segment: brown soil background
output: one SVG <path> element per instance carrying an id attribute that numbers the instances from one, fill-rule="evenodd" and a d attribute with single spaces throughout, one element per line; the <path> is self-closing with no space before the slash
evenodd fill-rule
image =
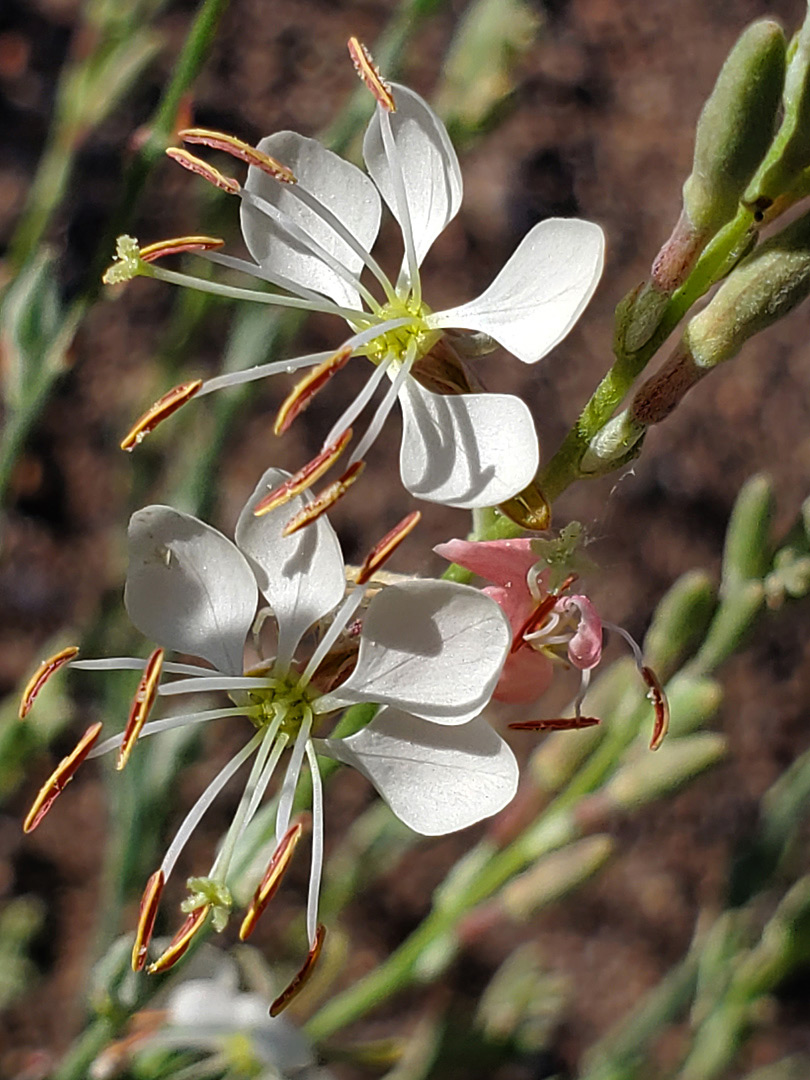
<path id="1" fill-rule="evenodd" d="M 641 279 L 678 213 L 680 187 L 690 168 L 694 123 L 727 51 L 748 21 L 770 13 L 792 29 L 804 15 L 800 0 L 675 0 L 552 0 L 536 7 L 544 28 L 518 67 L 514 106 L 500 125 L 462 155 L 466 197 L 461 214 L 437 243 L 425 266 L 424 291 L 435 309 L 480 293 L 531 224 L 550 214 L 578 215 L 601 223 L 609 239 L 606 273 L 595 299 L 572 335 L 533 370 L 499 353 L 480 369 L 490 389 L 521 393 L 532 407 L 544 448 L 554 448 L 609 361 L 612 308 Z M 699 910 L 718 904 L 731 850 L 748 835 L 760 794 L 808 743 L 808 610 L 799 606 L 760 628 L 746 652 L 724 669 L 727 694 L 720 722 L 732 741 L 729 761 L 657 813 L 616 827 L 620 855 L 596 881 L 528 928 L 551 968 L 569 979 L 573 1002 L 554 1040 L 554 1060 L 525 1075 L 544 1076 L 552 1064 L 574 1071 L 581 1054 L 684 954 Z M 642 459 L 626 475 L 574 489 L 558 503 L 557 524 L 580 518 L 597 538 L 601 571 L 590 592 L 607 617 L 642 636 L 656 602 L 680 573 L 698 565 L 716 572 L 726 520 L 741 482 L 761 469 L 774 477 L 780 526 L 787 526 L 810 488 L 810 362 L 807 352 L 807 308 L 801 309 L 700 386 L 670 420 L 649 436 Z M 0 555 L 0 685 L 10 692 L 36 661 L 45 640 L 61 626 L 90 627 L 103 595 L 121 582 L 121 531 L 131 506 L 130 461 L 116 450 L 117 438 L 160 385 L 152 358 L 169 314 L 165 286 L 139 281 L 117 303 L 99 303 L 75 344 L 74 365 L 38 423 L 18 467 Z M 372 42 L 393 5 L 355 0 L 233 0 L 195 94 L 196 118 L 252 139 L 286 126 L 312 135 L 328 123 L 354 84 L 344 45 L 350 32 Z M 0 1070 L 17 1071 L 30 1050 L 63 1051 L 79 1024 L 102 846 L 103 792 L 91 773 L 77 781 L 48 827 L 23 841 L 17 824 L 49 763 L 36 761 L 30 783 L 0 815 L 0 901 L 18 892 L 40 894 L 50 906 L 45 938 L 36 945 L 41 979 L 0 1021 Z M 4 146 L 0 176 L 0 235 L 9 236 L 44 139 L 57 74 L 77 15 L 72 0 L 7 0 L 0 18 L 0 45 L 23 44 L 23 64 L 0 64 Z M 53 242 L 62 253 L 65 288 L 79 276 L 114 194 L 127 139 L 148 114 L 182 41 L 193 7 L 181 3 L 160 20 L 169 45 L 130 101 L 84 148 Z M 222 468 L 216 524 L 228 531 L 260 472 L 271 463 L 293 468 L 317 443 L 328 414 L 312 408 L 309 427 L 273 447 L 268 422 L 286 387 L 263 383 L 231 438 Z M 469 839 L 426 844 L 354 910 L 362 940 L 351 966 L 358 972 L 392 948 L 419 919 L 448 861 Z M 377 447 L 362 488 L 334 517 L 352 559 L 411 506 L 396 482 L 396 439 L 392 435 Z M 730 1077 L 810 1045 L 807 975 L 779 996 Z M 154 174 L 137 224 L 141 240 L 195 231 L 194 180 L 165 164 Z M 401 79 L 429 97 L 463 5 L 452 2 L 422 27 L 407 51 Z M 429 545 L 466 530 L 465 514 L 427 505 L 421 530 L 399 558 L 400 570 L 438 571 Z M 481 985 L 518 936 L 499 930 L 473 943 L 449 983 L 459 992 Z M 358 1037 L 388 1035 L 411 1025 L 424 1003 L 416 996 L 357 1028 Z M 334 784 L 335 824 L 368 799 L 362 781 L 352 778 Z M 220 325 L 188 355 L 188 373 L 215 361 L 225 330 Z M 314 319 L 298 337 L 299 352 L 334 341 L 334 326 Z M 683 1050 L 676 1031 L 660 1048 L 662 1069 Z M 336 396 L 352 392 L 351 371 Z M 390 228 L 383 241 L 395 252 Z"/>

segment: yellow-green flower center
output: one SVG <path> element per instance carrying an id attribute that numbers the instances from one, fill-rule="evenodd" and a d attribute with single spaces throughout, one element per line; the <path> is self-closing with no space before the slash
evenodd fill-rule
<path id="1" fill-rule="evenodd" d="M 262 729 L 280 720 L 279 734 L 284 733 L 294 740 L 306 718 L 312 720 L 311 703 L 321 694 L 309 685 L 302 685 L 299 674 L 294 671 L 286 675 L 268 678 L 266 687 L 249 691 L 248 696 L 253 707 L 250 718 L 257 728 Z"/>
<path id="2" fill-rule="evenodd" d="M 384 359 L 393 357 L 394 363 L 399 364 L 405 360 L 410 345 L 416 344 L 415 359 L 426 354 L 440 336 L 440 332 L 429 327 L 426 320 L 431 312 L 427 305 L 415 302 L 412 296 L 406 299 L 398 298 L 384 305 L 377 316 L 378 322 L 407 318 L 412 321 L 402 326 L 390 330 L 368 345 L 368 357 L 377 365 Z"/>

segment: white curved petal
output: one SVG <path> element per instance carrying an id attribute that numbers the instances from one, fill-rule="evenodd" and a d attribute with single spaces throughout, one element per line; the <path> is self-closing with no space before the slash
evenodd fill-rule
<path id="1" fill-rule="evenodd" d="M 538 441 L 530 411 L 524 402 L 512 395 L 492 394 L 473 394 L 446 396 L 431 393 L 410 377 L 400 393 L 403 421 L 400 466 L 403 484 L 415 497 L 461 508 L 493 506 L 514 496 L 532 481 L 539 465 Z"/>
<path id="2" fill-rule="evenodd" d="M 488 289 L 478 298 L 462 306 L 435 314 L 431 320 L 436 327 L 461 328 L 481 331 L 489 335 L 524 362 L 533 363 L 543 357 L 568 334 L 591 298 L 601 276 L 604 258 L 604 235 L 599 225 L 576 219 L 547 219 L 531 229 Z"/>
<path id="3" fill-rule="evenodd" d="M 344 684 L 314 703 L 319 713 L 357 702 L 371 702 L 393 706 L 439 724 L 458 725 L 466 722 L 484 709 L 495 687 L 511 641 L 510 626 L 498 605 L 478 590 L 451 582 L 426 580 L 388 586 L 374 597 L 364 620 L 356 668 Z"/>
<path id="4" fill-rule="evenodd" d="M 290 168 L 303 188 L 314 196 L 343 223 L 368 252 L 376 239 L 381 215 L 381 204 L 375 187 L 361 170 L 314 140 L 290 131 L 282 131 L 261 140 L 257 148 Z M 306 287 L 325 294 L 341 305 L 361 307 L 357 292 L 330 267 L 256 208 L 242 202 L 241 223 L 246 246 L 256 261 Z M 246 189 L 282 210 L 342 264 L 358 276 L 362 268 L 362 259 L 337 234 L 330 225 L 301 202 L 289 186 L 276 181 L 252 165 L 248 172 Z"/>
<path id="5" fill-rule="evenodd" d="M 262 497 L 282 483 L 291 474 L 271 467 L 264 474 L 240 515 L 235 532 L 236 543 L 253 568 L 259 588 L 271 607 L 279 626 L 279 659 L 286 663 L 292 656 L 303 633 L 339 603 L 345 592 L 344 564 L 338 538 L 325 515 L 293 535 L 284 538 L 282 531 L 287 522 L 312 500 L 308 494 L 302 495 L 260 517 L 254 517 L 253 509 Z"/>
<path id="6" fill-rule="evenodd" d="M 390 114 L 391 127 L 399 155 L 419 265 L 435 239 L 457 213 L 462 201 L 462 178 L 457 156 L 442 121 L 419 95 L 399 84 L 391 84 L 397 111 Z M 390 166 L 384 147 L 380 124 L 380 110 L 376 109 L 364 138 L 363 153 L 368 171 L 393 214 L 398 217 Z"/>
<path id="7" fill-rule="evenodd" d="M 242 674 L 244 644 L 256 611 L 258 596 L 254 575 L 244 557 L 230 541 L 216 530 L 192 516 L 160 505 L 147 507 L 135 513 L 130 520 L 128 535 L 129 564 L 125 592 L 125 604 L 132 622 L 146 636 L 162 646 L 207 659 L 220 673 Z"/>
<path id="8" fill-rule="evenodd" d="M 398 818 L 419 834 L 432 836 L 441 835 L 464 828 L 492 815 L 508 804 L 516 792 L 518 781 L 518 765 L 510 748 L 484 719 L 478 717 L 459 727 L 439 727 L 391 707 L 380 711 L 367 727 L 345 739 L 327 740 L 317 748 L 331 756 L 356 768 L 367 777 Z"/>

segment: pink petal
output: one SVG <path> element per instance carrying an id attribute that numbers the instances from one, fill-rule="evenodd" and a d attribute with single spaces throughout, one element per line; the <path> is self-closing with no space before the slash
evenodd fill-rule
<path id="1" fill-rule="evenodd" d="M 528 590 L 515 587 L 487 586 L 480 591 L 494 599 L 501 608 L 509 621 L 513 634 L 517 633 L 526 623 L 535 608 L 535 602 Z"/>
<path id="2" fill-rule="evenodd" d="M 508 703 L 527 703 L 536 701 L 547 689 L 553 678 L 553 665 L 547 657 L 528 647 L 523 647 L 508 657 L 493 696 L 493 700 Z"/>
<path id="3" fill-rule="evenodd" d="M 527 589 L 526 578 L 529 570 L 538 562 L 538 558 L 531 548 L 531 538 L 479 542 L 456 539 L 434 546 L 434 551 L 449 561 L 457 563 L 483 578 L 497 585 Z"/>
<path id="4" fill-rule="evenodd" d="M 578 627 L 568 644 L 568 657 L 577 668 L 584 670 L 592 668 L 600 662 L 602 647 L 602 626 L 600 618 L 593 605 L 587 597 L 579 595 L 565 598 L 556 606 L 569 614 L 573 608 L 578 609 L 580 617 Z"/>

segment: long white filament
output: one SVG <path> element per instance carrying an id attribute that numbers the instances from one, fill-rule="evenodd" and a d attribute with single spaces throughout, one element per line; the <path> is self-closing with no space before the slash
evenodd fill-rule
<path id="1" fill-rule="evenodd" d="M 213 878 L 218 877 L 224 882 L 236 844 L 244 826 L 248 807 L 256 795 L 267 760 L 272 751 L 275 739 L 283 718 L 283 712 L 279 712 L 273 721 L 261 732 L 262 742 L 253 764 L 236 812 L 223 843 L 216 857 L 209 876 Z"/>
<path id="2" fill-rule="evenodd" d="M 308 712 L 300 727 L 287 769 L 280 793 L 276 821 L 276 842 L 279 843 L 288 830 L 295 792 L 299 778 L 306 746 L 312 726 L 312 713 Z"/>
<path id="3" fill-rule="evenodd" d="M 318 922 L 318 907 L 322 873 L 324 845 L 323 841 L 324 823 L 322 782 L 313 743 L 308 739 L 306 749 L 312 784 L 312 807 L 313 823 L 310 877 L 309 881 L 306 919 L 308 940 L 310 948 L 314 945 Z"/>
<path id="4" fill-rule="evenodd" d="M 345 225 L 338 219 L 336 215 L 310 192 L 303 188 L 300 182 L 289 186 L 286 190 L 291 194 L 296 197 L 323 220 L 361 259 L 383 288 L 389 301 L 396 300 L 396 293 L 390 281 L 371 254 L 364 248 Z"/>
<path id="5" fill-rule="evenodd" d="M 232 760 L 226 764 L 197 800 L 187 815 L 165 854 L 161 866 L 164 876 L 164 881 L 168 879 L 186 843 L 207 810 L 220 792 L 259 745 L 265 735 L 260 730 Z"/>
<path id="6" fill-rule="evenodd" d="M 230 676 L 222 674 L 207 678 L 196 678 L 179 680 L 160 686 L 158 692 L 160 696 L 174 696 L 183 694 L 223 690 L 223 691 L 261 689 L 267 686 L 267 679 L 259 677 L 239 676 Z"/>
<path id="7" fill-rule="evenodd" d="M 250 801 L 240 835 L 244 832 L 252 820 L 266 791 L 279 760 L 289 741 L 289 735 L 283 731 L 277 737 L 273 749 L 262 774 L 253 797 Z"/>
<path id="8" fill-rule="evenodd" d="M 378 105 L 384 149 L 387 157 L 397 209 L 397 215 L 402 231 L 409 277 L 411 293 L 417 306 L 421 305 L 421 284 L 412 224 L 400 157 L 391 126 L 390 115 L 386 109 Z"/>
<path id="9" fill-rule="evenodd" d="M 149 276 L 177 285 L 193 288 L 199 291 L 232 299 L 245 300 L 276 306 L 336 315 L 351 323 L 357 316 L 357 310 L 342 307 L 329 301 L 323 300 L 317 304 L 300 298 L 230 286 L 174 271 L 168 270 L 150 263 Z"/>
<path id="10" fill-rule="evenodd" d="M 284 361 L 274 361 L 252 367 L 228 373 L 206 380 L 196 396 L 200 397 L 223 388 L 242 384 L 278 374 L 290 374 L 302 368 L 314 366 L 329 358 L 334 353 L 330 352 L 319 352 Z"/>
<path id="11" fill-rule="evenodd" d="M 239 192 L 243 201 L 268 217 L 313 254 L 320 261 L 363 297 L 371 311 L 380 311 L 380 304 L 362 283 L 357 275 L 353 273 L 287 214 L 261 197 L 243 189 Z"/>
<path id="12" fill-rule="evenodd" d="M 169 717 L 149 722 L 143 727 L 139 735 L 139 740 L 148 736 L 180 727 L 190 726 L 221 718 L 239 716 L 250 716 L 258 714 L 258 710 L 248 706 L 244 708 L 234 707 L 210 710 L 202 712 Z M 120 746 L 123 741 L 123 733 L 111 737 L 95 747 L 88 755 L 88 759 L 101 756 Z"/>
<path id="13" fill-rule="evenodd" d="M 327 631 L 310 658 L 300 680 L 300 684 L 304 687 L 308 684 L 332 646 L 348 624 L 362 601 L 365 591 L 364 587 L 355 587 L 344 600 L 341 606 L 337 611 Z"/>
<path id="14" fill-rule="evenodd" d="M 392 357 L 388 356 L 379 363 L 360 392 L 335 423 L 324 441 L 324 448 L 330 446 L 350 426 L 365 407 L 384 378 L 392 361 Z"/>
<path id="15" fill-rule="evenodd" d="M 70 662 L 69 667 L 85 670 L 143 670 L 147 664 L 145 659 L 130 657 L 113 657 L 111 658 L 76 660 Z M 201 675 L 209 675 L 213 673 L 212 669 L 201 666 L 166 662 L 163 666 L 163 671 L 170 674 Z"/>
<path id="16" fill-rule="evenodd" d="M 320 294 L 299 284 L 286 276 L 272 271 L 261 265 L 248 260 L 228 255 L 215 250 L 198 252 L 201 257 L 216 264 L 265 281 L 274 286 L 285 290 L 317 304 L 324 298 Z M 358 310 L 358 316 L 364 314 Z"/>
<path id="17" fill-rule="evenodd" d="M 417 349 L 416 343 L 412 338 L 408 343 L 406 357 L 396 374 L 391 385 L 377 408 L 366 432 L 353 451 L 349 462 L 349 466 L 362 459 L 378 437 L 386 420 L 398 397 L 400 391 L 405 380 L 409 375 Z"/>

